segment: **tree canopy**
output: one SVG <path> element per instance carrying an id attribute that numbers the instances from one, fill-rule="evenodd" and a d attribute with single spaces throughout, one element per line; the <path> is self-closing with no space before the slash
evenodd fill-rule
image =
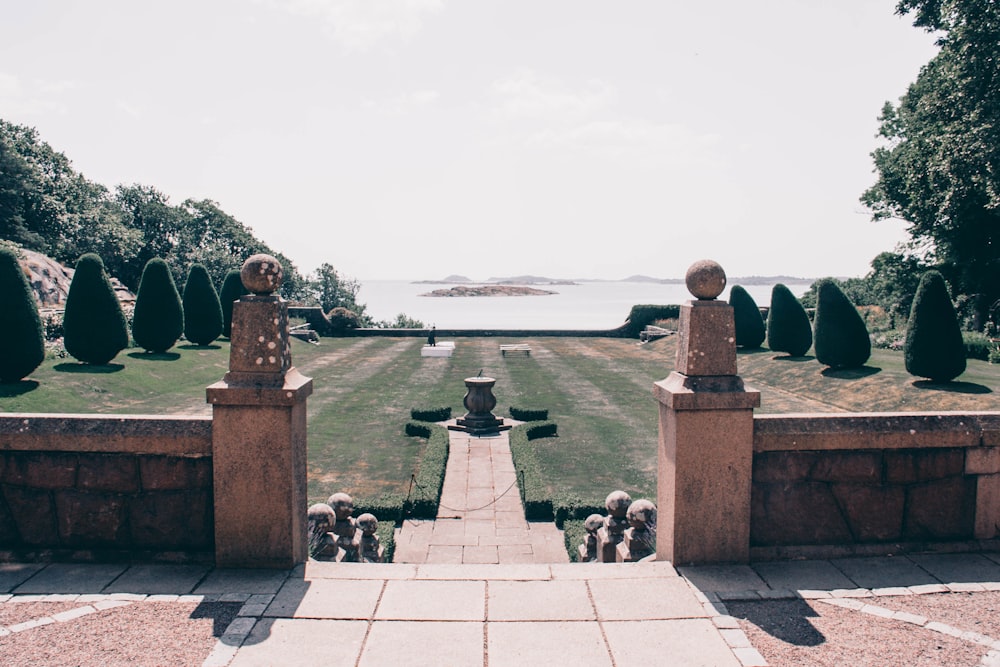
<path id="1" fill-rule="evenodd" d="M 909 234 L 931 263 L 938 267 L 956 291 L 972 300 L 977 325 L 983 324 L 993 304 L 1000 298 L 1000 5 L 992 0 L 903 0 L 897 4 L 897 13 L 913 16 L 915 26 L 938 33 L 939 52 L 921 71 L 897 105 L 887 102 L 881 111 L 879 134 L 886 142 L 872 153 L 878 181 L 861 196 L 876 220 L 893 217 L 907 221 Z"/>

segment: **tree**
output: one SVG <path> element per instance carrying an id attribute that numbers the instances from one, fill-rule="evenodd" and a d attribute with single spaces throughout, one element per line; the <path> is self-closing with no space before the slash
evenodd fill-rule
<path id="1" fill-rule="evenodd" d="M 815 313 L 815 355 L 819 362 L 832 368 L 860 368 L 867 362 L 871 354 L 871 340 L 865 323 L 855 306 L 842 291 L 836 282 L 830 279 L 819 280 L 817 305 Z"/>
<path id="2" fill-rule="evenodd" d="M 184 316 L 182 303 L 167 263 L 161 258 L 151 258 L 144 268 L 137 293 L 133 317 L 132 333 L 137 345 L 150 352 L 161 353 L 166 351 L 176 343 L 184 330 Z"/>
<path id="3" fill-rule="evenodd" d="M 226 275 L 220 290 L 219 295 L 223 316 L 223 326 L 222 335 L 228 338 L 231 334 L 233 303 L 241 297 L 249 293 L 242 282 L 240 269 L 232 269 Z"/>
<path id="4" fill-rule="evenodd" d="M 909 222 L 908 232 L 959 293 L 972 298 L 977 328 L 984 323 L 991 305 L 1000 297 L 1000 68 L 1000 4 L 987 0 L 903 0 L 897 4 L 897 14 L 914 14 L 914 25 L 939 34 L 940 52 L 925 66 L 896 107 L 887 101 L 881 112 L 879 134 L 887 142 L 872 153 L 878 180 L 862 197 L 876 220 L 894 217 Z"/>
<path id="5" fill-rule="evenodd" d="M 67 352 L 81 362 L 97 365 L 107 364 L 122 350 L 128 346 L 128 327 L 118 299 L 108 277 L 101 257 L 91 252 L 80 257 L 68 292 L 63 319 L 64 343 Z"/>
<path id="6" fill-rule="evenodd" d="M 360 283 L 356 280 L 342 276 L 330 263 L 323 263 L 310 278 L 312 296 L 319 304 L 324 313 L 328 313 L 338 307 L 344 308 L 351 311 L 360 317 L 364 316 L 365 305 L 357 303 L 357 295 L 360 289 Z"/>
<path id="7" fill-rule="evenodd" d="M 904 350 L 905 369 L 912 375 L 931 379 L 936 382 L 947 382 L 962 374 L 966 367 L 966 354 L 962 335 L 953 304 L 941 273 L 931 270 L 922 275 L 913 303 L 908 324 Z"/>
<path id="8" fill-rule="evenodd" d="M 785 285 L 778 283 L 772 289 L 771 302 L 767 322 L 767 335 L 768 347 L 774 351 L 785 352 L 794 357 L 804 356 L 812 345 L 812 329 L 807 313 L 799 301 Z"/>
<path id="9" fill-rule="evenodd" d="M 14 250 L 0 245 L 0 310 L 3 314 L 4 323 L 0 328 L 0 348 L 4 351 L 0 358 L 0 383 L 10 383 L 20 381 L 36 369 L 44 359 L 44 334 L 35 298 Z"/>
<path id="10" fill-rule="evenodd" d="M 758 306 L 750 294 L 741 285 L 734 285 L 730 292 L 729 303 L 733 309 L 735 324 L 735 330 L 736 346 L 746 348 L 759 348 L 766 338 L 765 325 Z"/>
<path id="11" fill-rule="evenodd" d="M 223 328 L 223 315 L 221 303 L 205 267 L 200 264 L 194 264 L 189 271 L 182 297 L 183 308 L 184 334 L 189 341 L 198 345 L 208 345 L 221 335 Z"/>

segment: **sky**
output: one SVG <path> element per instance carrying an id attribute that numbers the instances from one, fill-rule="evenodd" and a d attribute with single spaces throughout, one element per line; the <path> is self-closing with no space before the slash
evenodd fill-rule
<path id="1" fill-rule="evenodd" d="M 907 239 L 904 221 L 873 222 L 858 198 L 875 180 L 871 159 L 882 104 L 897 100 L 936 51 L 932 37 L 893 12 L 897 0 L 718 0 L 714 2 L 555 0 L 90 0 L 3 0 L 3 38 L 0 42 L 0 118 L 35 128 L 86 177 L 109 186 L 138 183 L 155 187 L 177 204 L 189 198 L 213 200 L 306 273 L 327 262 L 348 278 L 418 280 L 461 274 L 474 280 L 528 274 L 562 278 L 682 277 L 692 261 L 707 258 L 720 262 L 729 275 L 862 276 L 873 257 Z"/>

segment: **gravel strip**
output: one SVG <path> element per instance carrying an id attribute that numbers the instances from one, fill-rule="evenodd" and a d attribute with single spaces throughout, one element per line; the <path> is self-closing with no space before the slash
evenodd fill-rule
<path id="1" fill-rule="evenodd" d="M 735 617 L 753 645 L 773 667 L 812 665 L 839 667 L 843 665 L 879 667 L 894 665 L 937 667 L 965 667 L 979 664 L 988 648 L 911 624 L 809 600 L 777 600 L 754 602 L 728 602 L 726 606 L 731 616 Z"/>
<path id="2" fill-rule="evenodd" d="M 961 630 L 975 632 L 992 637 L 1000 642 L 1000 592 L 978 592 L 976 593 L 951 593 L 882 597 L 874 599 L 871 603 L 896 611 L 902 611 L 925 617 L 931 620 L 950 625 Z"/>
<path id="3" fill-rule="evenodd" d="M 183 601 L 179 602 L 136 602 L 0 637 L 0 664 L 24 667 L 84 666 L 105 667 L 161 667 L 165 665 L 201 665 L 215 646 L 216 640 L 235 617 L 242 604 L 232 603 Z M 65 612 L 66 603 L 24 603 L 0 605 L 6 612 L 6 607 L 33 607 L 44 610 L 39 616 L 51 615 L 58 604 Z M 73 608 L 86 605 L 72 604 Z"/>

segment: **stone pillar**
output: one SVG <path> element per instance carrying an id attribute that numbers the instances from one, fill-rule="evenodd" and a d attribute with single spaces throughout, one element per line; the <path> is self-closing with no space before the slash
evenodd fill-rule
<path id="1" fill-rule="evenodd" d="M 760 405 L 760 392 L 746 390 L 737 372 L 733 310 L 727 303 L 715 300 L 727 284 L 724 271 L 717 263 L 702 259 L 689 268 L 685 282 L 696 299 L 681 306 L 676 368 L 666 379 L 654 384 L 654 394 L 659 403 L 658 505 L 657 558 L 677 565 L 744 562 L 749 560 L 750 503 L 753 436 L 753 408 Z"/>
<path id="2" fill-rule="evenodd" d="M 241 275 L 245 287 L 253 293 L 233 304 L 229 371 L 222 380 L 207 388 L 207 401 L 213 405 L 213 460 L 216 566 L 223 567 L 289 568 L 308 559 L 306 471 L 306 400 L 312 391 L 312 379 L 303 376 L 292 366 L 286 302 L 274 293 L 281 284 L 282 268 L 272 256 L 255 254 L 244 263 Z"/>

